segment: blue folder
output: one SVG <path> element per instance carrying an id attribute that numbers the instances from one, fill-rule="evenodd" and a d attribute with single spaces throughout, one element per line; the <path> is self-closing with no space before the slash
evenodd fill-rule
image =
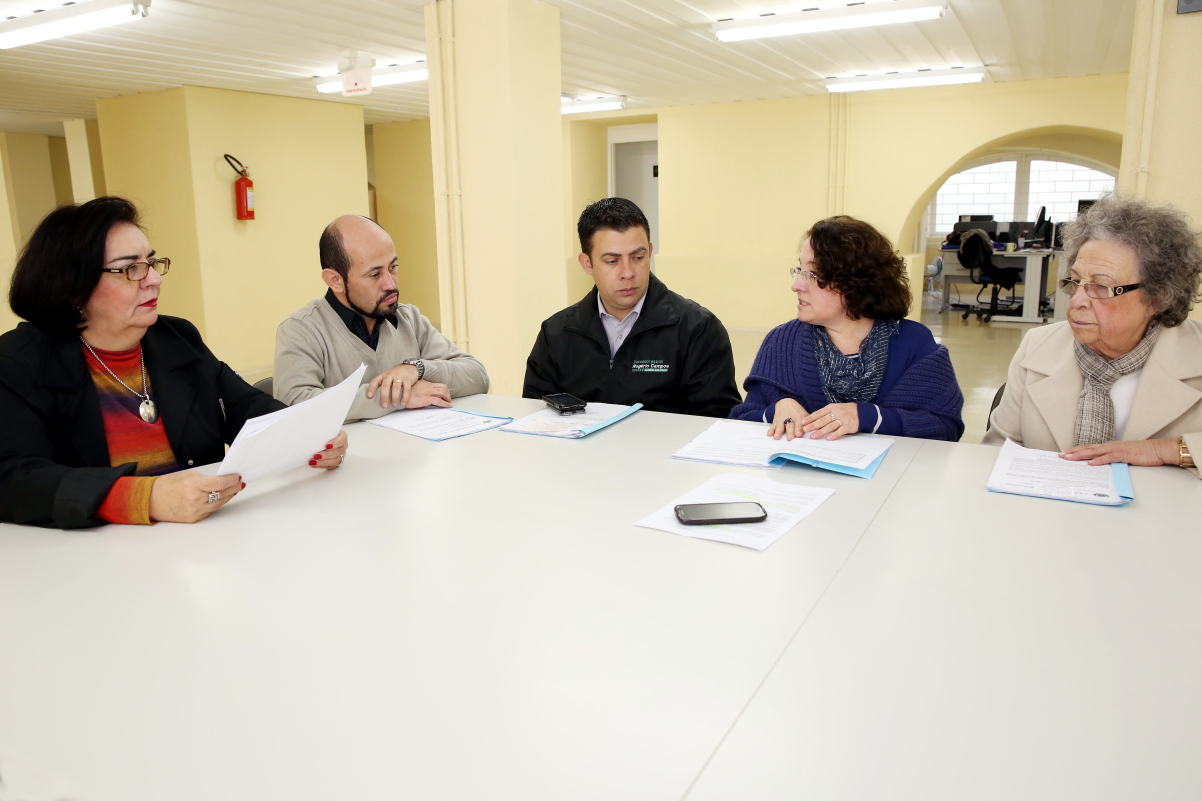
<path id="1" fill-rule="evenodd" d="M 774 467 L 782 466 L 787 462 L 796 462 L 823 469 L 862 478 L 871 478 L 888 453 L 887 450 L 864 468 L 858 468 L 822 461 L 792 453 L 781 453 L 772 455 L 769 463 Z"/>
<path id="2" fill-rule="evenodd" d="M 1131 503 L 1134 499 L 1134 494 L 1130 476 L 1129 465 L 1125 463 L 1111 463 L 1110 465 L 1116 492 L 1119 496 L 1119 500 L 1115 502 L 1095 501 L 1077 498 L 1068 498 L 1035 493 L 1020 493 L 986 488 L 991 492 L 1020 495 L 1095 505 L 1119 506 Z"/>

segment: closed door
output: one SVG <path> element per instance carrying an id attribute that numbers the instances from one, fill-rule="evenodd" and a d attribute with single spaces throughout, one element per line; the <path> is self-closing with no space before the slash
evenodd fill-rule
<path id="1" fill-rule="evenodd" d="M 614 170 L 614 196 L 627 198 L 639 206 L 647 218 L 650 225 L 652 242 L 658 242 L 659 235 L 658 218 L 658 141 L 640 141 L 613 144 Z"/>

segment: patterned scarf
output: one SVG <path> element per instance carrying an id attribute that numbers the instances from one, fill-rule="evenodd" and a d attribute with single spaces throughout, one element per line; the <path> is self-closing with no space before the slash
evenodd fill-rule
<path id="1" fill-rule="evenodd" d="M 815 353 L 825 396 L 830 403 L 843 403 L 855 401 L 869 402 L 875 398 L 884 376 L 888 362 L 889 338 L 899 330 L 900 324 L 898 320 L 877 320 L 860 345 L 858 356 L 849 356 L 842 353 L 833 343 L 824 327 L 814 326 Z"/>
<path id="2" fill-rule="evenodd" d="M 1074 444 L 1101 444 L 1114 439 L 1116 426 L 1114 405 L 1110 395 L 1111 388 L 1119 378 L 1142 368 L 1150 354 L 1161 329 L 1159 322 L 1153 321 L 1148 327 L 1142 339 L 1133 350 L 1113 360 L 1109 360 L 1079 342 L 1074 342 L 1076 360 L 1085 380 L 1083 388 L 1078 398 L 1077 413 L 1074 428 Z"/>

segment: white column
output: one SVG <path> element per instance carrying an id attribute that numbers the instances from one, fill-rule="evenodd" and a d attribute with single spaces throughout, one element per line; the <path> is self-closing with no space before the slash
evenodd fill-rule
<path id="1" fill-rule="evenodd" d="M 542 320 L 565 305 L 566 281 L 562 265 L 564 199 L 560 77 L 559 9 L 541 0 L 439 0 L 426 6 L 427 59 L 430 70 L 431 137 L 436 205 L 442 331 L 486 364 L 495 394 L 520 395 L 526 359 Z"/>

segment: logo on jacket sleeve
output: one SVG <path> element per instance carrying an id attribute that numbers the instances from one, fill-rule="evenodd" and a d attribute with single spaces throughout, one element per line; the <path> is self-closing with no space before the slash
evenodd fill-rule
<path id="1" fill-rule="evenodd" d="M 632 362 L 631 372 L 656 373 L 665 373 L 669 371 L 670 365 L 661 360 L 655 359 L 637 359 Z"/>

